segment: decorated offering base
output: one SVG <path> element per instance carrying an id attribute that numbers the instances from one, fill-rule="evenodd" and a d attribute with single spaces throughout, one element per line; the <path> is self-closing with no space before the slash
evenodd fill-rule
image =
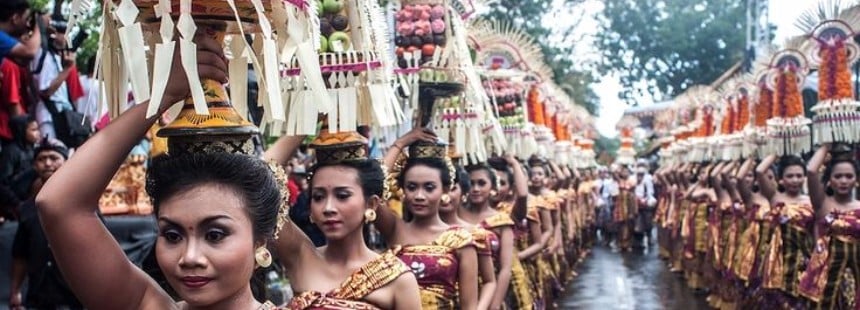
<path id="1" fill-rule="evenodd" d="M 110 104 L 110 116 L 115 117 L 124 110 L 129 89 L 137 103 L 149 102 L 147 117 L 154 117 L 159 113 L 171 68 L 179 66 L 185 69 L 190 95 L 175 120 L 156 134 L 168 138 L 170 155 L 200 152 L 232 152 L 252 154 L 251 138 L 259 130 L 243 118 L 247 113 L 247 84 L 233 83 L 229 96 L 224 85 L 216 81 L 199 79 L 197 68 L 197 42 L 202 38 L 212 39 L 223 47 L 229 62 L 229 79 L 234 81 L 247 79 L 248 63 L 253 64 L 261 90 L 260 101 L 264 107 L 266 120 L 285 120 L 285 110 L 279 77 L 279 67 L 286 51 L 307 56 L 306 49 L 293 49 L 307 42 L 307 38 L 294 29 L 308 26 L 307 6 L 304 1 L 236 0 L 116 0 L 103 3 L 103 30 L 100 38 L 96 69 L 96 77 L 105 93 L 102 98 Z M 319 75 L 307 77 L 309 84 L 323 84 Z M 81 7 L 73 5 L 72 16 L 77 16 Z M 245 41 L 246 36 L 254 42 Z"/>
<path id="2" fill-rule="evenodd" d="M 188 98 L 178 116 L 170 124 L 158 131 L 157 135 L 168 139 L 168 153 L 172 155 L 203 152 L 223 152 L 253 154 L 253 146 L 252 137 L 259 132 L 256 126 L 245 120 L 230 104 L 230 100 L 225 88 L 221 83 L 211 80 L 202 80 L 202 89 L 206 106 L 205 110 L 206 114 L 200 114 L 195 105 L 194 98 Z M 203 32 L 210 35 L 223 44 L 224 37 L 223 28 L 211 22 Z"/>

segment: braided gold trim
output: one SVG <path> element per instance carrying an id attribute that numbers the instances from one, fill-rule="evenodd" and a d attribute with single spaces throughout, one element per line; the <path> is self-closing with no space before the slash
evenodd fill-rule
<path id="1" fill-rule="evenodd" d="M 290 194 L 287 186 L 288 178 L 282 166 L 274 160 L 267 161 L 269 168 L 278 184 L 281 195 L 281 201 L 278 210 L 276 228 L 273 234 L 273 237 L 276 241 L 279 237 L 279 234 L 283 227 L 289 220 L 289 202 Z"/>
<path id="2" fill-rule="evenodd" d="M 387 201 L 395 197 L 402 197 L 401 188 L 400 188 L 397 180 L 399 176 L 402 172 L 403 167 L 407 158 L 406 154 L 401 151 L 398 156 L 390 171 L 383 170 L 385 173 L 384 190 L 387 190 L 384 194 L 386 202 Z"/>
<path id="3" fill-rule="evenodd" d="M 449 170 L 449 174 L 450 182 L 449 190 L 452 190 L 455 185 L 456 181 L 456 173 L 457 175 L 456 169 L 453 162 L 450 157 L 446 156 L 443 159 Z"/>

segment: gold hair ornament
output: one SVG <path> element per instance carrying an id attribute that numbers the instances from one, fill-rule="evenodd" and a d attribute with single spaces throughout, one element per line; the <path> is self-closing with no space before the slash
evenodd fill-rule
<path id="1" fill-rule="evenodd" d="M 273 237 L 276 241 L 279 237 L 279 234 L 283 227 L 289 220 L 289 202 L 290 194 L 287 186 L 288 178 L 282 166 L 274 160 L 269 160 L 267 163 L 275 179 L 278 184 L 281 195 L 281 201 L 278 210 L 276 226 Z"/>

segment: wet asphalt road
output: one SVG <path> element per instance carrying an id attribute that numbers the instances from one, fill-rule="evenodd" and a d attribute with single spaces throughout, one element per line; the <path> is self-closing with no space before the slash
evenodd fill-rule
<path id="1" fill-rule="evenodd" d="M 623 309 L 647 310 L 654 309 L 709 309 L 703 296 L 697 296 L 685 285 L 681 276 L 670 272 L 665 262 L 658 257 L 656 245 L 649 249 L 635 249 L 631 252 L 619 253 L 604 245 L 596 245 L 589 256 L 577 269 L 579 276 L 570 282 L 566 289 L 566 295 L 558 304 L 560 309 L 594 309 L 598 310 Z"/>

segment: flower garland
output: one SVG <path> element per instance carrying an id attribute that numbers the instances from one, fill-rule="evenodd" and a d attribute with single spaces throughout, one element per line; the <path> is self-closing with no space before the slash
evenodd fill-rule
<path id="1" fill-rule="evenodd" d="M 843 41 L 838 41 L 833 45 L 828 45 L 822 48 L 819 52 L 821 59 L 821 65 L 819 69 L 819 93 L 818 95 L 819 101 L 853 98 L 853 88 L 851 84 L 851 73 L 848 67 L 848 51 Z"/>
<path id="2" fill-rule="evenodd" d="M 527 98 L 529 117 L 528 117 L 531 122 L 537 125 L 545 125 L 544 115 L 545 117 L 543 105 L 540 101 L 540 95 L 538 87 L 534 84 L 530 89 L 527 95 Z"/>
<path id="3" fill-rule="evenodd" d="M 767 126 L 767 121 L 772 115 L 772 109 L 774 97 L 773 91 L 764 84 L 766 83 L 760 83 L 759 88 L 759 100 L 755 106 L 754 121 L 754 126 L 760 128 Z"/>
<path id="4" fill-rule="evenodd" d="M 784 119 L 789 119 L 803 116 L 803 107 L 802 98 L 799 90 L 797 80 L 798 82 L 797 74 L 792 70 L 786 70 L 777 76 L 777 88 L 772 109 L 772 116 Z"/>
<path id="5" fill-rule="evenodd" d="M 750 108 L 749 99 L 746 94 L 743 93 L 738 96 L 737 104 L 738 108 L 738 121 L 736 122 L 736 126 L 735 131 L 740 131 L 744 129 L 750 122 Z"/>

